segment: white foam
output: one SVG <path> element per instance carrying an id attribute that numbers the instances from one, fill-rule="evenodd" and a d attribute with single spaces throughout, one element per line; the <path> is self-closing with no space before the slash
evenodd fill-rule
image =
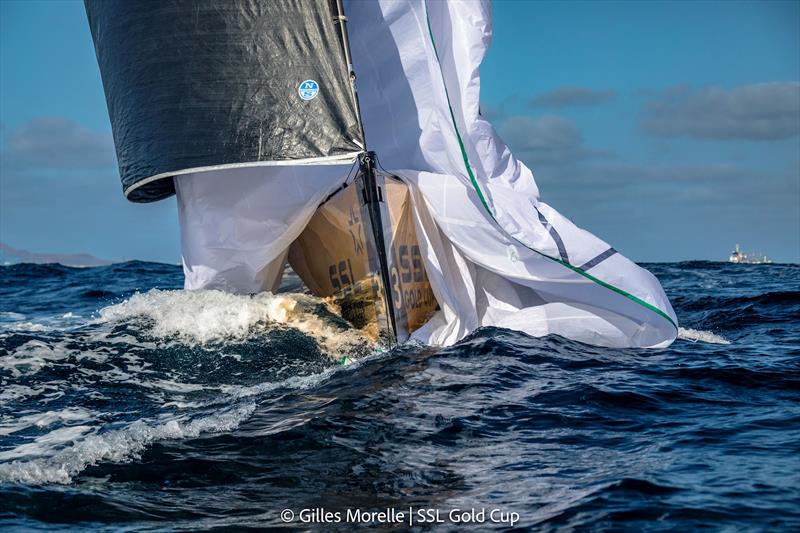
<path id="1" fill-rule="evenodd" d="M 23 375 L 30 375 L 37 372 L 51 362 L 63 359 L 68 356 L 68 351 L 57 349 L 39 340 L 31 340 L 16 348 L 13 352 L 0 357 L 0 367 L 9 371 L 14 379 Z"/>
<path id="2" fill-rule="evenodd" d="M 2 312 L 0 315 L 0 331 L 13 332 L 47 332 L 61 330 L 65 330 L 73 327 L 82 325 L 85 321 L 82 316 L 69 312 L 55 316 L 37 316 L 34 321 L 22 314 L 10 312 Z"/>
<path id="3" fill-rule="evenodd" d="M 721 336 L 709 331 L 697 330 L 680 327 L 678 333 L 678 339 L 687 340 L 693 342 L 701 342 L 713 344 L 721 344 L 726 345 L 731 344 L 730 341 Z"/>
<path id="4" fill-rule="evenodd" d="M 48 392 L 47 386 L 43 384 L 38 385 L 36 388 L 29 386 L 21 385 L 12 383 L 8 383 L 0 387 L 0 404 L 4 404 L 8 402 L 26 400 L 40 396 Z"/>
<path id="5" fill-rule="evenodd" d="M 342 368 L 342 366 L 338 366 L 329 368 L 319 373 L 303 376 L 294 376 L 278 382 L 267 382 L 250 386 L 228 385 L 224 384 L 220 386 L 220 391 L 225 394 L 237 399 L 260 395 L 277 389 L 286 388 L 294 390 L 303 390 L 311 388 L 321 383 L 330 377 Z"/>
<path id="6" fill-rule="evenodd" d="M 11 323 L 5 326 L 6 330 L 17 332 L 42 332 L 49 331 L 53 329 L 43 324 L 33 322 L 23 321 L 21 322 L 17 322 Z"/>
<path id="7" fill-rule="evenodd" d="M 0 452 L 0 461 L 10 461 L 28 457 L 46 456 L 56 450 L 60 449 L 67 445 L 77 441 L 82 437 L 95 431 L 95 427 L 84 425 L 78 425 L 76 426 L 66 426 L 55 429 L 43 435 L 36 437 L 32 442 L 28 442 L 6 451 Z"/>
<path id="8" fill-rule="evenodd" d="M 74 423 L 78 421 L 90 420 L 94 417 L 92 413 L 80 407 L 69 407 L 59 411 L 49 411 L 24 415 L 17 418 L 6 418 L 0 419 L 0 436 L 7 435 L 26 429 L 34 427 L 40 429 L 47 427 L 57 422 L 67 422 Z"/>
<path id="9" fill-rule="evenodd" d="M 181 439 L 198 437 L 202 433 L 216 433 L 230 431 L 236 428 L 255 411 L 255 403 L 249 403 L 209 416 L 191 419 L 187 417 L 158 422 L 139 420 L 121 429 L 83 436 L 77 430 L 71 436 L 75 442 L 50 456 L 26 460 L 17 460 L 0 464 L 0 482 L 39 484 L 59 483 L 64 484 L 70 483 L 74 477 L 91 465 L 101 462 L 122 462 L 137 458 L 153 442 L 171 439 Z M 39 452 L 43 450 L 27 449 L 24 453 Z"/>
<path id="10" fill-rule="evenodd" d="M 179 290 L 168 291 L 154 289 L 144 293 L 137 293 L 125 301 L 102 309 L 99 313 L 100 321 L 111 322 L 124 322 L 139 318 L 149 319 L 148 332 L 157 338 L 176 338 L 185 341 L 203 344 L 220 340 L 245 339 L 258 328 L 268 329 L 277 325 L 295 328 L 315 339 L 323 350 L 334 356 L 340 356 L 356 347 L 373 344 L 357 329 L 344 330 L 338 325 L 312 312 L 313 307 L 324 304 L 323 300 L 300 294 L 281 294 L 261 293 L 254 295 L 236 295 L 214 290 L 189 291 Z"/>

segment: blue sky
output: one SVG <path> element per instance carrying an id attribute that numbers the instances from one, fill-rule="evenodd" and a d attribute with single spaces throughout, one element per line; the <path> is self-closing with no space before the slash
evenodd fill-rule
<path id="1" fill-rule="evenodd" d="M 523 2 L 497 1 L 494 6 L 494 41 L 482 69 L 482 108 L 512 148 L 533 170 L 545 201 L 637 261 L 724 259 L 736 242 L 782 261 L 800 260 L 800 2 Z M 0 241 L 33 251 L 84 252 L 112 259 L 134 258 L 171 262 L 179 261 L 179 240 L 174 199 L 146 205 L 125 202 L 116 172 L 105 101 L 82 2 L 1 1 L 0 11 Z"/>

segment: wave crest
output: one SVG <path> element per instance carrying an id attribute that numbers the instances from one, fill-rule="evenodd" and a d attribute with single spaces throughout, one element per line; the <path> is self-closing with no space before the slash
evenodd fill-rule
<path id="1" fill-rule="evenodd" d="M 323 351 L 329 355 L 337 357 L 371 351 L 376 347 L 367 334 L 354 328 L 331 310 L 324 300 L 303 294 L 281 294 L 261 293 L 253 295 L 236 295 L 216 290 L 203 290 L 197 291 L 153 289 L 145 293 L 137 293 L 126 300 L 99 310 L 99 321 L 104 322 L 131 322 L 141 318 L 147 321 L 147 333 L 158 338 L 176 338 L 186 342 L 203 344 L 225 340 L 245 340 L 255 334 L 278 328 L 293 328 L 314 339 Z"/>
<path id="2" fill-rule="evenodd" d="M 153 442 L 171 439 L 183 439 L 196 437 L 203 433 L 223 433 L 235 429 L 255 411 L 255 403 L 248 403 L 223 412 L 192 419 L 174 419 L 157 424 L 140 420 L 124 428 L 81 437 L 75 434 L 76 442 L 51 456 L 25 460 L 17 460 L 7 463 L 0 463 L 0 481 L 14 483 L 44 484 L 51 483 L 68 484 L 77 475 L 88 467 L 103 461 L 112 462 L 122 462 L 136 458 Z M 33 451 L 29 446 L 25 451 Z"/>
<path id="3" fill-rule="evenodd" d="M 678 339 L 687 340 L 694 342 L 702 342 L 712 344 L 718 344 L 727 345 L 732 343 L 725 338 L 712 332 L 680 327 L 678 333 Z"/>

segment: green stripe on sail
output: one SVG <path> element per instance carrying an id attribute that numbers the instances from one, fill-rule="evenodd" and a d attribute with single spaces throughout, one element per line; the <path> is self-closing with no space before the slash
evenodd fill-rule
<path id="1" fill-rule="evenodd" d="M 456 121 L 450 100 L 448 90 L 442 74 L 442 80 L 445 93 L 451 118 L 460 148 L 462 157 L 468 174 L 473 185 L 485 209 L 494 220 L 494 216 L 482 192 L 476 179 L 469 161 L 467 152 L 461 136 L 456 124 Z M 427 25 L 436 58 L 441 72 L 441 64 L 430 24 L 430 20 L 427 14 L 427 2 L 425 4 Z"/>
<path id="2" fill-rule="evenodd" d="M 497 225 L 502 228 L 496 219 L 486 200 L 473 172 L 464 143 L 459 131 L 445 81 L 439 56 L 431 26 L 426 1 L 425 5 L 427 26 L 429 34 L 439 68 L 451 118 L 466 169 L 471 182 L 483 205 L 488 214 Z M 666 319 L 677 331 L 678 327 L 674 320 L 664 311 L 653 305 L 618 287 L 597 278 L 585 271 L 560 259 L 548 255 L 527 245 L 509 233 L 509 236 L 521 245 L 530 250 L 573 271 L 595 283 L 627 298 Z"/>

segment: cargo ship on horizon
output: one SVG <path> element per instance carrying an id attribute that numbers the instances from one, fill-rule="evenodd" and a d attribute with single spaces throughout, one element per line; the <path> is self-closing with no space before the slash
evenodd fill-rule
<path id="1" fill-rule="evenodd" d="M 756 264 L 769 264 L 773 262 L 764 254 L 752 254 L 741 250 L 739 244 L 736 244 L 734 251 L 731 254 L 729 258 L 729 262 L 733 263 Z"/>

